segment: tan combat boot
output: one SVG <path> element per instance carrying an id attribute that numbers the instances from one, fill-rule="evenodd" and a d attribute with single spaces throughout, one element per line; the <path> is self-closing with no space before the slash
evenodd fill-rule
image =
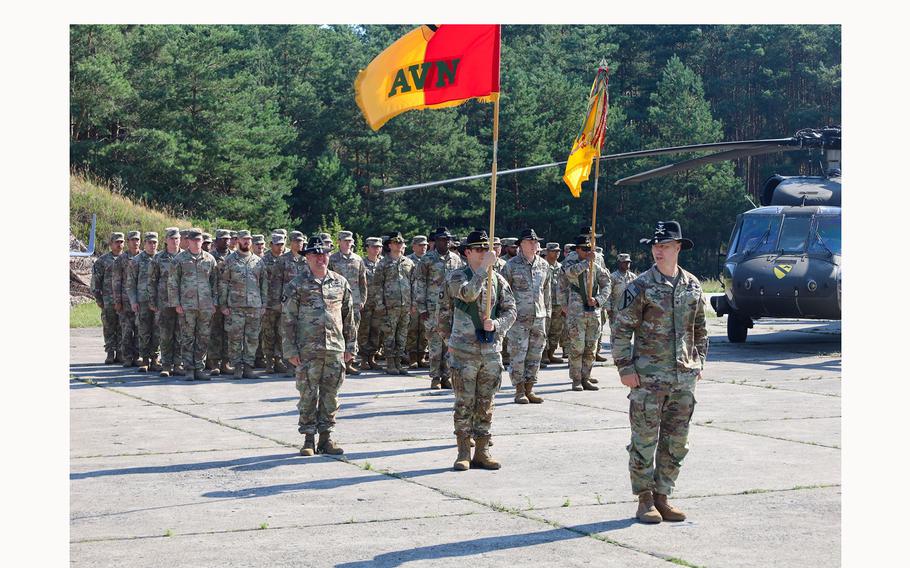
<path id="1" fill-rule="evenodd" d="M 595 391 L 600 390 L 598 389 L 600 388 L 593 384 L 587 379 L 583 378 L 581 381 L 581 385 L 583 390 L 588 390 Z"/>
<path id="2" fill-rule="evenodd" d="M 305 435 L 305 442 L 300 451 L 300 456 L 312 456 L 316 454 L 315 445 L 315 434 L 309 433 Z"/>
<path id="3" fill-rule="evenodd" d="M 452 385 L 450 377 L 444 376 L 442 376 L 440 380 L 441 380 L 441 388 L 446 389 L 453 389 L 453 385 Z"/>
<path id="4" fill-rule="evenodd" d="M 542 357 L 541 360 L 539 367 L 542 368 L 547 368 L 548 364 L 548 361 L 546 357 Z"/>
<path id="5" fill-rule="evenodd" d="M 453 467 L 457 471 L 464 471 L 469 469 L 471 457 L 471 437 L 466 434 L 459 434 L 457 437 L 457 442 L 458 454 Z"/>
<path id="6" fill-rule="evenodd" d="M 322 453 L 332 455 L 339 455 L 344 453 L 344 451 L 341 447 L 337 446 L 330 436 L 330 432 L 326 432 L 319 433 L 319 441 L 317 447 L 317 453 Z"/>
<path id="7" fill-rule="evenodd" d="M 495 470 L 500 469 L 501 463 L 494 459 L 492 457 L 489 453 L 488 446 L 490 439 L 490 435 L 482 437 L 480 436 L 475 436 L 476 445 L 473 458 L 470 462 L 472 466 L 486 469 Z"/>
<path id="8" fill-rule="evenodd" d="M 572 390 L 575 391 L 580 391 L 584 390 L 581 380 L 575 381 L 574 379 L 572 382 Z"/>
<path id="9" fill-rule="evenodd" d="M 525 393 L 525 383 L 520 383 L 515 386 L 516 391 L 514 401 L 517 404 L 528 404 L 529 401 Z"/>
<path id="10" fill-rule="evenodd" d="M 652 524 L 660 523 L 663 519 L 660 513 L 655 506 L 654 499 L 650 490 L 644 491 L 638 495 L 639 499 L 638 509 L 636 515 L 637 518 L 641 523 Z"/>
<path id="11" fill-rule="evenodd" d="M 417 369 L 421 358 L 421 355 L 417 352 L 409 352 L 409 362 L 408 369 Z"/>
<path id="12" fill-rule="evenodd" d="M 159 376 L 165 378 L 166 378 L 170 377 L 173 366 L 169 367 L 171 368 L 164 368 L 160 371 Z"/>
<path id="13" fill-rule="evenodd" d="M 527 398 L 529 402 L 535 404 L 539 404 L 545 400 L 543 399 L 532 392 L 533 387 L 533 383 L 524 383 L 525 387 L 525 393 Z"/>
<path id="14" fill-rule="evenodd" d="M 114 363 L 116 358 L 115 351 L 108 351 L 107 354 L 106 358 L 104 362 L 105 365 L 109 365 Z"/>
<path id="15" fill-rule="evenodd" d="M 281 357 L 275 357 L 273 360 L 273 371 L 276 373 L 287 373 L 289 369 Z"/>
<path id="16" fill-rule="evenodd" d="M 657 510 L 665 521 L 676 522 L 686 520 L 686 515 L 682 511 L 671 505 L 667 501 L 667 495 L 654 492 L 653 498 L 654 496 L 654 505 Z"/>
<path id="17" fill-rule="evenodd" d="M 241 366 L 243 369 L 242 374 L 242 378 L 249 379 L 255 379 L 259 378 L 258 374 L 254 370 L 253 368 L 245 364 Z"/>
<path id="18" fill-rule="evenodd" d="M 226 360 L 222 360 L 219 370 L 221 374 L 225 374 L 225 375 L 233 373 L 235 370 Z"/>
<path id="19" fill-rule="evenodd" d="M 376 360 L 376 353 L 370 353 L 367 358 L 366 362 L 368 367 L 372 370 L 380 370 L 380 367 Z"/>
<path id="20" fill-rule="evenodd" d="M 137 372 L 144 373 L 148 372 L 150 364 L 149 359 L 145 358 L 140 358 L 138 365 Z"/>
<path id="21" fill-rule="evenodd" d="M 439 378 L 432 378 L 430 388 L 434 390 L 441 390 L 441 379 Z"/>
<path id="22" fill-rule="evenodd" d="M 588 380 L 589 383 L 595 384 L 599 383 L 599 380 L 593 377 L 589 377 Z"/>
<path id="23" fill-rule="evenodd" d="M 607 358 L 601 355 L 599 351 L 595 354 L 595 361 L 598 362 L 606 362 Z"/>
<path id="24" fill-rule="evenodd" d="M 357 368 L 353 366 L 353 362 L 352 361 L 348 361 L 345 365 L 345 370 L 347 374 L 352 375 L 358 375 L 361 373 L 360 372 Z"/>
<path id="25" fill-rule="evenodd" d="M 152 358 L 150 362 L 150 364 L 148 370 L 153 372 L 157 372 L 162 370 L 162 366 L 157 358 Z"/>

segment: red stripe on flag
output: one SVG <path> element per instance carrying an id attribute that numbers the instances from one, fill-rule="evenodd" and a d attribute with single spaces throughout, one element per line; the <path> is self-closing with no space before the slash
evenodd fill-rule
<path id="1" fill-rule="evenodd" d="M 428 70 L 424 89 L 425 97 L 425 104 L 430 105 L 455 100 L 488 96 L 494 92 L 499 92 L 500 25 L 440 25 L 428 43 L 424 61 L 433 64 Z"/>

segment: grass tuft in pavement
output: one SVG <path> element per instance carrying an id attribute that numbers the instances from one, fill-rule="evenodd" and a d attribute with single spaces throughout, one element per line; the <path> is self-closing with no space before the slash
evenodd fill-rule
<path id="1" fill-rule="evenodd" d="M 72 307 L 70 313 L 70 328 L 76 328 L 101 327 L 101 309 L 93 302 L 88 302 Z"/>

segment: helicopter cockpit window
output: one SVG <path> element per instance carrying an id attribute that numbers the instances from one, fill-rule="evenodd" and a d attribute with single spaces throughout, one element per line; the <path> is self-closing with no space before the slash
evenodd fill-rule
<path id="1" fill-rule="evenodd" d="M 805 248 L 806 241 L 809 235 L 809 228 L 812 219 L 808 216 L 787 216 L 784 221 L 780 236 L 779 245 L 775 248 L 781 252 L 790 253 L 802 252 Z"/>
<path id="2" fill-rule="evenodd" d="M 810 235 L 810 241 L 809 252 L 828 252 L 839 255 L 841 254 L 841 225 L 839 216 L 827 215 L 816 217 L 817 237 L 814 233 Z"/>
<path id="3" fill-rule="evenodd" d="M 736 253 L 774 252 L 782 217 L 778 215 L 745 215 L 736 245 Z"/>

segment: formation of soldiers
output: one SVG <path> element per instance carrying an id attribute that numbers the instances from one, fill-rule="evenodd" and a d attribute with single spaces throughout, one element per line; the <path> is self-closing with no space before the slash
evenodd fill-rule
<path id="1" fill-rule="evenodd" d="M 338 392 L 346 375 L 380 367 L 378 360 L 384 357 L 386 374 L 407 375 L 412 368 L 428 367 L 431 389 L 454 389 L 454 433 L 459 447 L 454 469 L 502 467 L 490 454 L 494 398 L 506 369 L 519 405 L 545 402 L 533 390 L 540 367 L 567 361 L 572 391 L 597 391 L 591 372 L 599 353 L 604 324 L 610 322 L 614 359 L 624 384 L 630 388 L 630 474 L 642 522 L 685 519 L 685 514 L 667 503 L 685 453 L 688 424 L 695 404 L 694 389 L 707 353 L 704 313 L 705 299 L 697 278 L 677 266 L 678 251 L 692 246 L 675 222 L 659 222 L 653 236 L 641 241 L 651 245 L 656 264 L 640 277 L 631 271 L 631 255 L 619 253 L 617 270 L 609 274 L 601 248 L 593 248 L 589 227 L 582 227 L 574 243 L 545 242 L 530 227 L 514 238 L 490 239 L 483 230 L 474 230 L 461 242 L 445 226 L 411 239 L 412 254 L 405 254 L 406 240 L 400 232 L 365 239 L 366 258 L 353 252 L 354 238 L 350 231 L 339 232 L 337 250 L 330 235 L 277 230 L 268 238 L 245 231 L 216 230 L 214 238 L 198 229 L 166 228 L 164 250 L 158 251 L 158 233 L 112 233 L 109 252 L 98 259 L 93 268 L 92 291 L 101 310 L 107 363 L 189 380 L 209 380 L 220 373 L 234 379 L 257 378 L 256 368 L 268 373 L 292 373 L 300 396 L 298 430 L 306 437 L 300 455 L 344 453 L 332 437 L 338 408 Z"/>

